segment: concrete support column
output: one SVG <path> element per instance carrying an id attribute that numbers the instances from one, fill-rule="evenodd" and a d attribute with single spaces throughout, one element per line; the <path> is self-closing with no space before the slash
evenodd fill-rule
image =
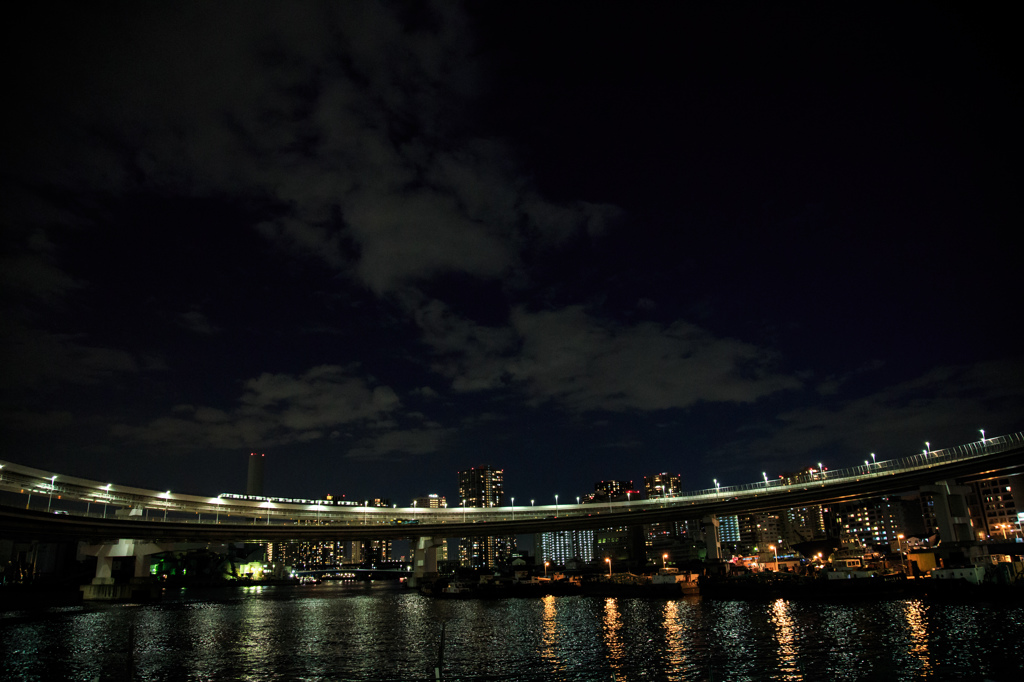
<path id="1" fill-rule="evenodd" d="M 716 514 L 710 514 L 703 518 L 705 540 L 707 552 L 706 557 L 707 561 L 717 561 L 721 559 L 721 550 L 719 526 L 719 521 Z"/>
<path id="2" fill-rule="evenodd" d="M 921 486 L 920 492 L 931 494 L 934 503 L 933 507 L 941 540 L 945 542 L 968 542 L 978 539 L 973 536 L 967 501 L 971 489 L 966 486 L 956 486 L 953 481 L 945 480 L 932 485 Z"/>
<path id="3" fill-rule="evenodd" d="M 410 586 L 418 587 L 424 578 L 435 576 L 437 572 L 437 548 L 443 546 L 446 538 L 434 536 L 422 536 L 417 539 L 413 552 L 413 575 L 410 580 Z"/>
<path id="4" fill-rule="evenodd" d="M 81 543 L 79 554 L 96 557 L 97 563 L 95 576 L 90 584 L 82 586 L 84 599 L 107 600 L 128 599 L 138 592 L 139 585 L 149 581 L 149 566 L 145 556 L 165 551 L 164 547 L 156 544 L 126 539 L 121 539 L 114 543 L 95 544 Z M 117 578 L 114 574 L 114 560 L 129 561 L 133 564 L 128 584 L 117 584 Z"/>

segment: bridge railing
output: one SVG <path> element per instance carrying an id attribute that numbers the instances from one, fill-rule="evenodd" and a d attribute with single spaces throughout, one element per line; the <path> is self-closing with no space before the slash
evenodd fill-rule
<path id="1" fill-rule="evenodd" d="M 794 477 L 790 480 L 778 478 L 758 482 L 712 488 L 707 488 L 665 496 L 656 501 L 689 501 L 741 496 L 797 487 L 805 487 L 809 484 L 823 484 L 844 482 L 865 477 L 909 472 L 997 453 L 1024 444 L 1024 431 L 1011 434 L 990 438 L 949 448 L 923 451 L 912 456 L 880 461 L 867 461 L 863 464 L 840 469 L 819 471 Z"/>
<path id="2" fill-rule="evenodd" d="M 84 514 L 79 511 L 73 513 L 94 518 L 115 517 L 127 520 L 209 523 L 327 523 L 346 525 L 390 525 L 396 517 L 418 518 L 431 523 L 454 523 L 493 520 L 542 519 L 547 517 L 620 512 L 657 505 L 673 505 L 762 494 L 815 485 L 825 486 L 857 479 L 913 471 L 1001 452 L 1024 444 L 1024 433 L 1019 432 L 947 448 L 926 451 L 906 457 L 863 464 L 847 468 L 806 473 L 792 479 L 770 479 L 753 483 L 704 489 L 658 498 L 580 505 L 557 505 L 479 508 L 450 507 L 446 509 L 363 507 L 328 508 L 319 505 L 293 506 L 268 503 L 257 506 L 238 504 L 218 498 L 166 494 L 155 491 L 107 486 L 90 481 L 57 476 L 55 484 L 48 473 L 20 466 L 21 472 L 0 468 L 0 488 L 21 487 L 23 493 L 60 499 L 61 495 L 90 505 Z M 125 516 L 125 509 L 137 509 L 142 515 Z M 107 516 L 108 507 L 121 508 Z"/>

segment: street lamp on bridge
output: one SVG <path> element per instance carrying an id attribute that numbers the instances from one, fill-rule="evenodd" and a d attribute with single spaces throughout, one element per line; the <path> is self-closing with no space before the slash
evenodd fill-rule
<path id="1" fill-rule="evenodd" d="M 554 494 L 555 504 L 555 518 L 559 517 L 558 516 L 558 494 Z"/>
<path id="2" fill-rule="evenodd" d="M 53 492 L 55 488 L 55 480 L 57 476 L 53 475 L 50 479 L 51 482 L 48 502 L 47 511 L 48 512 L 50 511 L 52 502 L 52 498 Z"/>
<path id="3" fill-rule="evenodd" d="M 512 517 L 513 522 L 514 520 L 515 507 L 514 502 L 514 497 L 511 497 Z"/>

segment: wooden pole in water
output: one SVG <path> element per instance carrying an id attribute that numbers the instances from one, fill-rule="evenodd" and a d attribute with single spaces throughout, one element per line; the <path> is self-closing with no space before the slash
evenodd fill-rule
<path id="1" fill-rule="evenodd" d="M 447 621 L 442 621 L 441 626 L 441 634 L 439 643 L 439 647 L 437 664 L 435 668 L 435 680 L 440 681 L 442 678 L 443 663 L 445 643 L 445 630 Z"/>

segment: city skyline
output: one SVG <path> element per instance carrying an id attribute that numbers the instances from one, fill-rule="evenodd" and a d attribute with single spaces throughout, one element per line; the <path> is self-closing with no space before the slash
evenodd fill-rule
<path id="1" fill-rule="evenodd" d="M 831 469 L 901 457 L 1024 429 L 1024 358 L 1011 331 L 1021 301 L 1012 236 L 1020 226 L 1021 92 L 1009 25 L 969 8 L 758 7 L 580 6 L 570 3 L 326 3 L 92 8 L 56 1 L 33 7 L 8 40 L 9 116 L 0 163 L 0 443 L 6 460 L 86 478 L 204 494 L 245 491 L 248 453 L 264 453 L 263 493 L 282 497 L 410 500 L 433 492 L 455 500 L 455 473 L 485 463 L 505 470 L 505 494 L 519 505 L 587 494 L 595 483 L 671 472 L 685 490 L 749 483 L 823 463 Z"/>

